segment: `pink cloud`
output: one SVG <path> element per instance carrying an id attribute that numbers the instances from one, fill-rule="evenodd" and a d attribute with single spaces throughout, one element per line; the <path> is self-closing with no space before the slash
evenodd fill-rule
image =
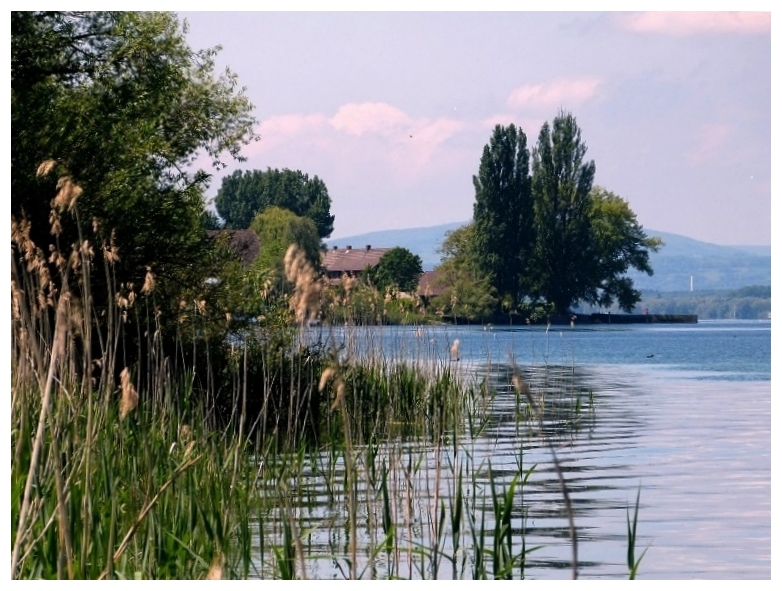
<path id="1" fill-rule="evenodd" d="M 462 122 L 455 120 L 442 118 L 434 120 L 416 120 L 410 130 L 410 134 L 396 144 L 391 150 L 391 156 L 394 163 L 394 168 L 399 171 L 403 179 L 408 176 L 411 181 L 425 175 L 433 173 L 448 157 L 447 150 L 442 148 L 442 144 L 465 128 Z M 407 171 L 406 175 L 403 171 Z"/>
<path id="2" fill-rule="evenodd" d="M 327 118 L 321 114 L 286 114 L 268 118 L 262 121 L 255 131 L 260 135 L 260 141 L 247 146 L 243 151 L 244 156 L 248 156 L 268 151 L 285 144 L 295 138 L 301 142 L 311 142 L 327 125 Z"/>
<path id="3" fill-rule="evenodd" d="M 770 34 L 771 26 L 771 14 L 767 12 L 644 12 L 631 14 L 617 15 L 616 19 L 620 27 L 634 32 L 647 33 L 659 33 L 682 36 L 706 33 Z"/>
<path id="4" fill-rule="evenodd" d="M 517 109 L 522 108 L 551 108 L 561 106 L 569 106 L 579 104 L 595 96 L 601 83 L 600 79 L 593 77 L 572 80 L 558 79 L 545 83 L 533 85 L 525 85 L 512 91 L 506 102 L 509 107 Z"/>
<path id="5" fill-rule="evenodd" d="M 357 137 L 369 135 L 385 137 L 392 143 L 402 143 L 409 149 L 410 140 L 414 140 L 413 145 L 434 147 L 460 131 L 464 126 L 459 120 L 445 118 L 433 119 L 422 118 L 414 119 L 396 107 L 385 103 L 354 103 L 341 106 L 335 115 L 328 120 L 331 127 L 344 134 Z"/>
<path id="6" fill-rule="evenodd" d="M 445 118 L 434 119 L 424 118 L 413 118 L 400 109 L 386 103 L 351 103 L 341 106 L 331 118 L 321 114 L 290 114 L 273 117 L 263 122 L 257 130 L 261 136 L 261 141 L 245 149 L 245 155 L 250 156 L 263 154 L 269 156 L 305 150 L 343 154 L 346 162 L 372 162 L 374 167 L 390 167 L 395 170 L 418 171 L 431 160 L 440 148 L 441 144 L 464 129 L 464 124 L 458 120 Z"/>
<path id="7" fill-rule="evenodd" d="M 457 120 L 441 118 L 434 120 L 420 120 L 416 121 L 411 129 L 410 139 L 414 146 L 422 148 L 424 152 L 431 154 L 439 145 L 458 133 L 465 128 L 464 124 Z"/>
<path id="8" fill-rule="evenodd" d="M 399 134 L 411 125 L 411 118 L 399 109 L 386 103 L 350 103 L 340 107 L 336 114 L 329 120 L 329 124 L 336 130 L 352 135 L 359 136 L 369 133 L 386 135 Z"/>
<path id="9" fill-rule="evenodd" d="M 272 117 L 262 122 L 257 130 L 261 136 L 260 141 L 247 147 L 243 152 L 253 167 L 262 160 L 263 166 L 301 168 L 323 175 L 325 170 L 349 184 L 362 177 L 392 179 L 404 185 L 433 172 L 431 167 L 442 166 L 447 157 L 442 144 L 466 128 L 464 123 L 456 119 L 442 118 L 414 118 L 395 106 L 385 103 L 350 103 L 341 106 L 332 116 L 321 114 L 289 114 Z M 361 170 L 363 174 L 357 175 L 355 170 Z"/>
<path id="10" fill-rule="evenodd" d="M 322 127 L 326 122 L 326 118 L 320 114 L 303 115 L 297 114 L 288 114 L 286 115 L 276 116 L 262 122 L 258 130 L 263 137 L 276 138 L 283 136 L 295 135 L 303 132 Z"/>
<path id="11" fill-rule="evenodd" d="M 703 128 L 698 138 L 696 147 L 687 156 L 691 164 L 697 164 L 713 158 L 721 152 L 723 152 L 733 134 L 733 127 L 723 124 L 714 124 Z"/>

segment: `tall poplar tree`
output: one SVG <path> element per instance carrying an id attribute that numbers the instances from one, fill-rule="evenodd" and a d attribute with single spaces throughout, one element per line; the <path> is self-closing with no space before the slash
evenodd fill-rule
<path id="1" fill-rule="evenodd" d="M 588 294 L 595 280 L 591 272 L 595 255 L 591 225 L 591 192 L 595 169 L 594 161 L 584 162 L 587 148 L 581 139 L 581 131 L 572 114 L 560 112 L 550 127 L 547 121 L 542 127 L 533 156 L 532 192 L 534 203 L 534 217 L 537 236 L 534 255 L 534 273 L 532 295 L 544 299 L 553 305 L 557 313 L 565 314 L 570 307 Z"/>
<path id="2" fill-rule="evenodd" d="M 496 289 L 501 298 L 509 296 L 514 302 L 518 302 L 528 289 L 527 281 L 529 257 L 533 243 L 531 185 L 529 173 L 529 153 L 526 135 L 511 123 L 508 127 L 496 126 L 490 141 L 484 148 L 477 177 L 473 177 L 476 198 L 473 215 L 473 246 L 477 265 L 480 271 Z"/>
<path id="3" fill-rule="evenodd" d="M 654 272 L 649 264 L 649 252 L 657 251 L 663 242 L 647 236 L 626 201 L 605 189 L 593 186 L 595 163 L 585 160 L 587 149 L 581 138 L 581 131 L 571 113 L 560 112 L 551 125 L 543 124 L 533 156 L 532 190 L 535 214 L 536 237 L 532 297 L 552 303 L 557 314 L 565 314 L 580 301 L 608 307 L 616 301 L 623 310 L 630 312 L 641 297 L 626 273 L 632 267 L 650 275 Z"/>
<path id="4" fill-rule="evenodd" d="M 490 286 L 504 306 L 513 307 L 524 301 L 550 303 L 557 314 L 565 314 L 580 301 L 607 306 L 617 302 L 622 309 L 630 312 L 641 296 L 625 273 L 632 268 L 651 274 L 648 255 L 662 244 L 658 239 L 647 237 L 626 201 L 603 189 L 593 187 L 595 163 L 586 159 L 587 148 L 581 138 L 581 131 L 571 113 L 560 112 L 552 124 L 546 123 L 541 128 L 537 144 L 532 153 L 532 167 L 524 133 L 513 125 L 495 127 L 489 144 L 484 147 L 478 174 L 473 177 L 476 195 L 472 225 L 467 246 L 461 245 L 453 260 L 469 259 L 477 275 Z"/>

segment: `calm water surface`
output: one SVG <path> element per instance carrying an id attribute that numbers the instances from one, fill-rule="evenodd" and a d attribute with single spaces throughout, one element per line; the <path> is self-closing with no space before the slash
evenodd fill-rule
<path id="1" fill-rule="evenodd" d="M 488 485 L 488 461 L 496 481 L 507 482 L 523 468 L 538 464 L 524 489 L 523 506 L 514 507 L 512 527 L 516 533 L 525 532 L 527 546 L 542 546 L 530 555 L 525 575 L 532 579 L 570 578 L 572 553 L 562 498 L 547 441 L 554 447 L 571 494 L 578 539 L 578 569 L 580 578 L 626 578 L 627 514 L 641 488 L 637 554 L 649 547 L 640 567 L 640 579 L 765 578 L 771 577 L 771 322 L 711 322 L 694 325 L 643 325 L 568 327 L 499 327 L 373 328 L 326 333 L 326 328 L 310 335 L 356 351 L 401 360 L 440 360 L 468 378 L 488 379 L 497 394 L 492 403 L 492 419 L 477 439 L 462 441 L 456 450 L 417 442 L 406 444 L 409 454 L 424 458 L 411 486 L 446 499 L 454 488 L 447 471 L 432 482 L 438 466 L 460 463 L 463 453 L 483 467 L 478 478 Z M 519 431 L 515 418 L 516 397 L 509 385 L 511 366 L 519 368 L 536 391 L 569 391 L 568 405 L 578 396 L 583 406 L 578 421 L 565 424 L 552 422 L 546 434 Z M 334 518 L 324 500 L 309 517 L 308 548 L 327 557 L 334 552 Z M 342 577 L 331 558 L 312 559 L 308 565 L 309 577 Z M 459 339 L 459 361 L 450 359 L 454 340 Z M 324 491 L 313 475 L 312 488 L 315 498 Z M 452 576 L 449 568 L 437 576 Z M 418 508 L 424 516 L 434 511 Z"/>

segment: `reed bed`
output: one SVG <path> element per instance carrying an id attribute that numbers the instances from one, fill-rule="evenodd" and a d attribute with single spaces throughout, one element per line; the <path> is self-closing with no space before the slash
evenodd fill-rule
<path id="1" fill-rule="evenodd" d="M 173 348 L 167 346 L 155 309 L 154 275 L 137 292 L 120 286 L 108 291 L 108 302 L 93 302 L 90 286 L 96 272 L 112 286 L 111 256 L 101 270 L 94 268 L 89 243 L 46 256 L 32 243 L 23 222 L 12 221 L 12 336 L 11 469 L 12 578 L 118 579 L 219 578 L 484 579 L 525 578 L 536 548 L 527 543 L 530 505 L 524 489 L 541 469 L 526 458 L 525 442 L 549 449 L 564 505 L 557 511 L 568 519 L 574 578 L 578 574 L 577 535 L 566 481 L 556 459 L 556 446 L 594 419 L 594 400 L 568 380 L 569 367 L 557 372 L 522 371 L 512 362 L 484 373 L 495 377 L 476 380 L 461 366 L 458 340 L 437 344 L 422 328 L 415 352 L 391 347 L 378 335 L 349 326 L 337 330 L 304 328 L 320 295 L 311 272 L 294 252 L 286 259 L 291 283 L 299 286 L 290 297 L 300 328 L 271 334 L 256 328 L 218 338 L 197 322 L 205 304 L 195 299 L 190 320 L 179 325 Z M 511 464 L 492 465 L 490 452 L 475 449 L 478 441 L 499 441 L 510 423 L 517 446 Z M 627 559 L 633 577 L 639 568 L 631 549 Z M 637 513 L 628 534 L 634 541 Z"/>

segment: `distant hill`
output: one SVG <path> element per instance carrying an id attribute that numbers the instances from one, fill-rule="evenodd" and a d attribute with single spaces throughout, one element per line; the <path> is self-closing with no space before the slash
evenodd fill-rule
<path id="1" fill-rule="evenodd" d="M 699 241 L 680 235 L 646 229 L 647 235 L 660 237 L 666 243 L 659 252 L 651 255 L 651 263 L 655 273 L 652 277 L 639 273 L 630 273 L 638 289 L 645 291 L 683 291 L 689 289 L 692 275 L 694 290 L 721 289 L 736 289 L 749 285 L 771 285 L 771 246 L 723 246 Z M 401 246 L 420 256 L 425 270 L 431 270 L 440 263 L 440 256 L 437 252 L 447 232 L 462 226 L 464 222 L 427 227 L 380 231 L 326 241 L 328 245 L 362 247 L 369 244 L 375 247 L 388 247 Z"/>
<path id="2" fill-rule="evenodd" d="M 421 257 L 424 270 L 431 270 L 440 263 L 440 255 L 436 252 L 442 243 L 447 232 L 455 230 L 467 222 L 460 222 L 428 227 L 394 230 L 377 231 L 345 238 L 331 239 L 325 241 L 329 247 L 336 245 L 340 247 L 351 246 L 355 248 L 364 247 L 368 245 L 375 247 L 391 247 L 400 246 L 406 248 Z"/>
<path id="3" fill-rule="evenodd" d="M 691 275 L 694 290 L 721 289 L 736 289 L 749 285 L 771 285 L 771 247 L 735 246 L 725 246 L 702 242 L 684 236 L 651 230 L 647 230 L 647 234 L 661 237 L 666 245 L 650 257 L 654 275 L 650 277 L 639 273 L 630 273 L 637 287 L 643 291 L 681 291 L 689 289 Z"/>

